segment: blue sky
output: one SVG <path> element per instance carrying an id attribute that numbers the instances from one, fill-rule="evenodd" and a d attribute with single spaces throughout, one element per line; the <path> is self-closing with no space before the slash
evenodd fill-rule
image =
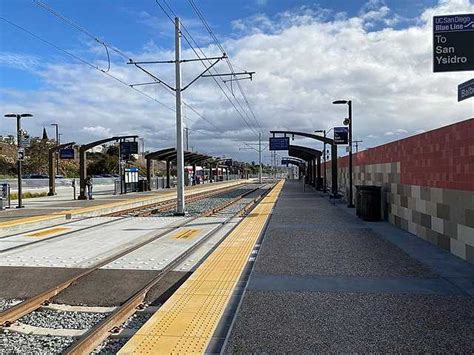
<path id="1" fill-rule="evenodd" d="M 50 0 L 45 3 L 106 41 L 126 51 L 139 52 L 146 46 L 152 42 L 160 47 L 169 48 L 173 45 L 172 38 L 173 30 L 168 20 L 154 0 L 70 0 L 66 1 Z M 348 17 L 355 16 L 368 4 L 366 0 L 327 0 L 323 1 L 283 0 L 220 1 L 216 0 L 206 0 L 197 2 L 219 38 L 236 37 L 241 33 L 233 28 L 232 22 L 262 13 L 271 18 L 282 12 L 305 8 L 331 11 L 327 15 L 328 20 L 339 13 L 346 13 Z M 87 48 L 88 38 L 35 4 L 33 0 L 5 0 L 0 2 L 0 12 L 2 16 L 65 49 L 71 49 L 88 57 Z M 53 49 L 4 22 L 0 21 L 1 42 L 0 47 L 1 52 L 17 53 L 35 56 L 40 61 L 70 60 Z M 42 82 L 37 76 L 20 69 L 2 66 L 0 70 L 2 86 L 24 89 L 39 88 Z M 415 1 L 409 0 L 394 0 L 385 2 L 392 10 L 407 19 L 396 25 L 400 27 L 408 25 L 411 19 L 417 17 L 425 7 L 434 5 L 437 1 L 431 0 Z M 204 35 L 203 29 L 187 0 L 168 1 L 177 14 L 183 18 L 185 23 L 189 22 L 194 32 L 203 34 L 199 44 L 206 45 L 211 39 Z M 378 30 L 380 25 L 370 30 Z"/>
<path id="2" fill-rule="evenodd" d="M 456 102 L 456 84 L 470 79 L 468 72 L 450 73 L 433 73 L 431 54 L 431 19 L 434 14 L 474 13 L 473 0 L 336 0 L 312 1 L 254 0 L 242 1 L 194 0 L 227 51 L 236 70 L 256 70 L 255 80 L 240 82 L 246 97 L 222 84 L 225 94 L 209 79 L 202 79 L 185 92 L 184 99 L 193 109 L 185 108 L 185 124 L 191 129 L 190 140 L 197 149 L 207 153 L 255 160 L 253 153 L 239 150 L 243 141 L 255 142 L 258 130 L 266 136 L 270 129 L 299 129 L 305 131 L 338 126 L 344 113 L 330 102 L 334 99 L 351 98 L 354 105 L 354 137 L 363 140 L 362 147 L 367 148 L 474 116 L 473 101 Z M 150 149 L 173 146 L 175 113 L 159 103 L 134 92 L 130 88 L 52 48 L 0 19 L 0 106 L 6 111 L 33 112 L 36 118 L 24 121 L 26 129 L 37 135 L 52 122 L 59 122 L 65 139 L 81 142 L 114 134 L 140 134 Z M 136 60 L 173 59 L 173 26 L 154 0 L 44 0 L 51 8 Z M 33 0 L 2 0 L 0 4 L 0 16 L 30 31 L 36 35 L 103 69 L 108 66 L 104 47 L 39 6 Z M 207 55 L 221 55 L 187 0 L 167 1 Z M 125 59 L 111 52 L 111 74 L 128 84 L 151 80 L 127 63 Z M 173 109 L 175 100 L 164 88 L 147 86 L 140 90 Z M 199 65 L 185 64 L 182 68 L 185 82 L 201 71 Z M 173 82 L 173 68 L 169 65 L 153 68 L 163 79 Z M 7 120 L 0 125 L 0 135 L 14 133 L 14 123 Z M 221 73 L 229 70 L 223 62 L 216 67 Z M 183 57 L 193 56 L 184 43 Z"/>

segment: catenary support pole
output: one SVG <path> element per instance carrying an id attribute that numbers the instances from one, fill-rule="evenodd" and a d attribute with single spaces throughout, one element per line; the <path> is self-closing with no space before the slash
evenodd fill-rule
<path id="1" fill-rule="evenodd" d="M 352 145 L 352 101 L 350 100 L 348 101 L 349 117 L 349 190 L 348 207 L 354 207 L 353 200 L 353 166 Z"/>
<path id="2" fill-rule="evenodd" d="M 17 208 L 21 208 L 23 207 L 22 202 L 22 159 L 19 159 L 19 156 L 17 156 L 17 160 L 18 178 L 17 176 L 18 182 L 18 203 Z M 21 115 L 18 114 L 16 117 L 17 119 L 17 139 L 18 153 L 21 148 Z"/>
<path id="3" fill-rule="evenodd" d="M 183 137 L 182 111 L 181 102 L 181 43 L 180 20 L 177 16 L 175 19 L 175 65 L 176 87 L 176 140 L 177 162 L 177 202 L 176 215 L 185 215 L 184 185 L 184 160 Z"/>
<path id="4" fill-rule="evenodd" d="M 262 152 L 261 145 L 261 133 L 259 133 L 259 147 L 258 151 L 259 155 L 259 183 L 263 182 L 262 181 L 262 165 L 261 156 Z"/>

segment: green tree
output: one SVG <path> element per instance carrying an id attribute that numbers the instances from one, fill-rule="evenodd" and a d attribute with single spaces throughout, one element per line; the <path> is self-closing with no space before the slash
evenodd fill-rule
<path id="1" fill-rule="evenodd" d="M 54 141 L 48 140 L 44 140 L 37 138 L 33 138 L 31 141 L 30 146 L 25 149 L 25 160 L 23 164 L 25 174 L 48 174 L 48 153 L 49 149 L 55 145 Z"/>

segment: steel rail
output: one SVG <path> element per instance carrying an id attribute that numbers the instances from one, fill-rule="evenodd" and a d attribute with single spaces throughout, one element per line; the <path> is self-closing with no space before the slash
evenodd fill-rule
<path id="1" fill-rule="evenodd" d="M 102 217 L 120 217 L 114 220 L 105 221 L 92 226 L 88 226 L 75 230 L 65 232 L 55 235 L 30 242 L 24 242 L 26 243 L 0 250 L 0 254 L 2 254 L 14 250 L 25 248 L 32 245 L 48 241 L 91 229 L 104 227 L 104 225 L 117 223 L 125 220 L 131 216 L 125 215 L 123 214 L 138 213 L 132 217 L 146 217 L 152 215 L 156 210 L 161 212 L 171 210 L 175 205 L 175 200 L 173 198 L 160 202 L 115 212 L 101 216 Z M 239 188 L 242 185 L 237 185 L 235 186 L 219 188 L 215 190 L 201 192 L 186 197 L 186 202 L 194 202 Z M 95 217 L 88 217 L 81 219 L 56 225 L 57 226 L 62 226 L 81 221 Z M 47 229 L 53 228 L 56 226 L 51 226 L 49 227 L 41 228 L 20 234 L 28 234 Z M 155 209 L 140 214 L 140 210 L 153 208 Z M 19 236 L 17 234 L 8 237 Z M 135 211 L 133 212 L 127 212 L 129 211 Z"/>
<path id="2" fill-rule="evenodd" d="M 130 317 L 134 314 L 143 303 L 149 291 L 155 286 L 171 271 L 180 264 L 208 240 L 221 230 L 221 228 L 232 220 L 241 211 L 238 211 L 210 231 L 198 242 L 182 253 L 169 264 L 162 269 L 160 273 L 126 301 L 124 304 L 119 307 L 109 316 L 90 329 L 68 348 L 64 352 L 64 354 L 73 355 L 80 355 L 92 352 L 101 343 L 108 338 L 112 331 L 119 327 Z M 235 199 L 233 203 L 238 201 L 247 195 L 261 189 L 261 184 L 259 187 L 245 193 Z M 272 187 L 264 191 L 258 198 L 253 200 L 252 204 L 259 200 L 274 188 L 274 184 Z M 213 249 L 217 247 L 237 225 L 236 225 L 226 233 L 218 244 Z M 230 205 L 226 202 L 220 210 L 224 209 Z"/>
<path id="3" fill-rule="evenodd" d="M 174 226 L 165 227 L 166 229 L 146 240 L 138 243 L 103 260 L 94 265 L 82 272 L 55 286 L 1 312 L 0 313 L 0 325 L 6 327 L 25 315 L 41 307 L 44 303 L 84 277 L 94 272 L 104 266 L 140 248 L 166 235 L 172 231 L 183 227 L 200 217 L 200 215 L 198 215 L 182 222 Z"/>

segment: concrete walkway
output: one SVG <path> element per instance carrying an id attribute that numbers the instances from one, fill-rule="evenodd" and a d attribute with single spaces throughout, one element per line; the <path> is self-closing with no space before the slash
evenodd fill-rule
<path id="1" fill-rule="evenodd" d="M 260 353 L 357 352 L 449 352 L 472 353 L 474 341 L 474 266 L 424 241 L 385 222 L 367 223 L 360 220 L 344 204 L 334 205 L 316 192 L 303 190 L 301 182 L 286 182 L 272 216 L 226 345 L 226 352 Z"/>

